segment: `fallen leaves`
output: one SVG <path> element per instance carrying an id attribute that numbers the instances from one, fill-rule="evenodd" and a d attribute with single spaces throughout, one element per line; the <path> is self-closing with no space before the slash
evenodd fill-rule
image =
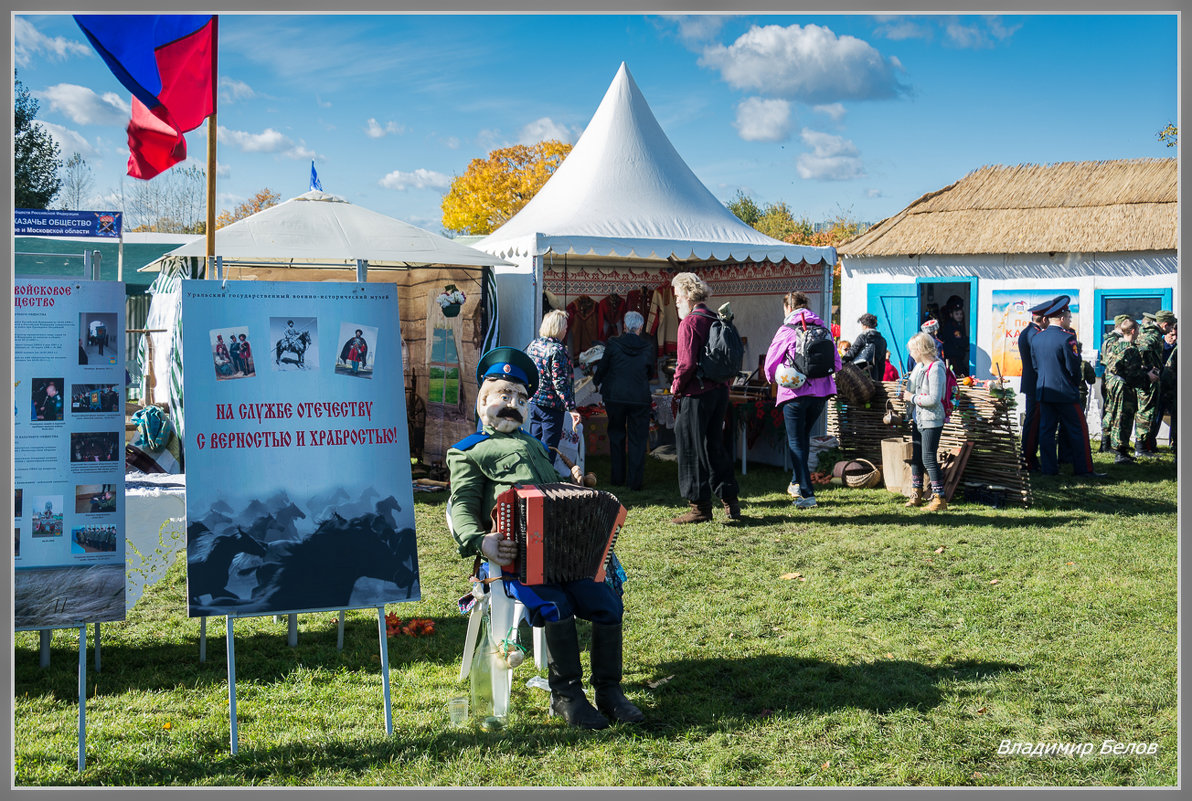
<path id="1" fill-rule="evenodd" d="M 806 581 L 805 577 L 799 572 L 789 572 L 791 573 L 786 573 L 780 576 L 780 579 L 785 580 L 791 580 Z"/>
<path id="2" fill-rule="evenodd" d="M 946 549 L 946 546 L 941 546 L 936 549 L 935 549 L 934 553 L 939 554 L 943 553 Z"/>
<path id="3" fill-rule="evenodd" d="M 647 686 L 651 689 L 655 689 L 672 680 L 675 676 L 673 674 L 664 678 L 653 681 L 647 682 Z"/>
<path id="4" fill-rule="evenodd" d="M 387 613 L 386 618 L 386 630 L 387 636 L 405 635 L 410 636 L 423 636 L 435 634 L 434 620 L 429 619 L 411 619 L 405 623 L 394 613 Z"/>
<path id="5" fill-rule="evenodd" d="M 993 579 L 989 582 L 990 584 L 991 585 L 996 585 L 1000 583 L 1000 579 Z"/>
<path id="6" fill-rule="evenodd" d="M 982 715 L 988 712 L 988 708 L 984 706 L 979 708 L 976 711 L 977 714 Z"/>

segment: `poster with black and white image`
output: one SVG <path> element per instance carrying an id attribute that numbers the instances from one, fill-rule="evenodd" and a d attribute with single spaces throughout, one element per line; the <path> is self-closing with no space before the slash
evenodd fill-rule
<path id="1" fill-rule="evenodd" d="M 14 470 L 14 623 L 17 630 L 76 626 L 80 624 L 124 620 L 125 611 L 124 465 L 123 450 L 125 287 L 123 282 L 22 278 L 14 283 L 13 353 L 14 415 L 12 450 Z M 100 513 L 79 510 L 79 487 L 98 487 Z M 72 390 L 81 395 L 77 405 L 72 398 Z M 81 393 L 88 395 L 83 409 Z"/>
<path id="2" fill-rule="evenodd" d="M 184 392 L 187 399 L 187 590 L 189 615 L 258 615 L 373 607 L 420 598 L 396 288 L 392 285 L 290 282 L 187 282 L 182 285 L 183 363 L 203 365 L 199 370 L 184 370 Z M 257 351 L 256 367 L 268 380 L 223 380 L 211 366 L 213 333 L 240 326 L 251 342 L 271 343 L 264 355 Z M 393 357 L 372 368 L 373 380 L 361 381 L 336 369 L 343 342 L 335 341 L 345 322 L 355 329 L 373 331 L 375 348 Z"/>

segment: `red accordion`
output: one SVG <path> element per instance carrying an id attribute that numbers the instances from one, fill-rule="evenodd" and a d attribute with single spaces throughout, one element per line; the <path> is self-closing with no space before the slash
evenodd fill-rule
<path id="1" fill-rule="evenodd" d="M 627 514 L 626 510 L 612 493 L 565 483 L 552 483 L 537 485 L 518 485 L 500 494 L 493 512 L 496 529 L 504 539 L 515 539 L 518 544 L 518 558 L 507 570 L 518 573 L 521 583 L 529 585 L 564 582 L 585 579 L 603 581 L 609 556 Z"/>

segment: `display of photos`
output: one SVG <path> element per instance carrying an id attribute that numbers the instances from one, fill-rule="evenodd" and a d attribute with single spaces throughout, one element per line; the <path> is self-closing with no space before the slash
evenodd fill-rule
<path id="1" fill-rule="evenodd" d="M 187 590 L 189 615 L 256 615 L 371 607 L 420 598 L 396 287 L 390 284 L 188 281 L 182 287 L 184 393 L 187 400 Z M 251 344 L 236 354 L 232 342 Z"/>
<path id="2" fill-rule="evenodd" d="M 22 278 L 14 282 L 13 364 L 14 398 L 13 456 L 14 472 L 14 617 L 16 629 L 54 628 L 125 619 L 124 409 L 125 403 L 125 287 L 123 282 Z"/>

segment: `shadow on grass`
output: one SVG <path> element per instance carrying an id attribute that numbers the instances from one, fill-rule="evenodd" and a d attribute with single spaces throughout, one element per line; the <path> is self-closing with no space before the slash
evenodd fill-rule
<path id="1" fill-rule="evenodd" d="M 941 685 L 954 684 L 947 692 L 947 697 L 969 694 L 964 684 L 984 680 L 1003 672 L 1023 671 L 1024 665 L 1004 662 L 967 661 L 935 666 L 910 661 L 892 660 L 839 664 L 821 660 L 772 655 L 740 659 L 720 658 L 663 662 L 657 666 L 658 675 L 675 677 L 655 690 L 643 689 L 656 699 L 646 716 L 662 729 L 722 729 L 726 718 L 742 722 L 774 716 L 829 712 L 849 708 L 885 713 L 902 709 L 925 711 L 935 707 L 946 697 Z"/>
<path id="2" fill-rule="evenodd" d="M 1013 663 L 970 661 L 934 666 L 899 660 L 849 664 L 785 657 L 767 656 L 742 659 L 717 658 L 659 663 L 658 675 L 674 677 L 656 689 L 627 684 L 629 694 L 643 709 L 647 720 L 639 726 L 615 726 L 600 733 L 574 729 L 544 715 L 545 693 L 515 694 L 513 724 L 501 733 L 487 734 L 471 728 L 456 730 L 439 723 L 402 729 L 399 708 L 395 708 L 395 735 L 382 736 L 349 742 L 323 739 L 257 748 L 252 747 L 253 728 L 267 725 L 265 721 L 242 722 L 238 755 L 230 755 L 228 740 L 206 736 L 185 754 L 156 754 L 143 760 L 124 758 L 109 772 L 103 771 L 102 759 L 91 758 L 93 775 L 87 783 L 161 785 L 212 782 L 242 784 L 280 780 L 301 785 L 316 777 L 370 775 L 386 764 L 402 776 L 401 763 L 443 765 L 448 782 L 470 775 L 467 763 L 492 752 L 503 760 L 545 758 L 569 747 L 607 747 L 603 743 L 630 737 L 670 740 L 766 725 L 784 717 L 808 717 L 851 708 L 883 714 L 901 710 L 927 711 L 948 699 L 978 694 L 974 685 L 1002 673 L 1024 670 L 1026 666 Z M 70 754 L 46 756 L 69 767 Z M 484 783 L 484 770 L 471 779 Z"/>
<path id="3" fill-rule="evenodd" d="M 136 644 L 103 641 L 101 653 L 101 671 L 95 672 L 93 642 L 89 645 L 87 671 L 88 694 L 116 695 L 132 691 L 158 691 L 183 686 L 195 688 L 227 683 L 226 634 L 222 621 L 208 620 L 205 662 L 199 662 L 200 648 L 197 620 L 193 622 L 195 636 L 191 642 Z M 285 681 L 296 668 L 360 671 L 380 675 L 380 643 L 377 622 L 350 618 L 345 621 L 344 649 L 337 650 L 337 623 L 329 619 L 325 627 L 300 630 L 296 647 L 288 646 L 286 621 L 279 623 L 277 634 L 260 631 L 244 633 L 238 626 L 235 630 L 236 681 L 268 683 Z M 41 669 L 39 648 L 13 648 L 14 691 L 17 696 L 50 693 L 58 702 L 76 703 L 78 696 L 78 637 L 52 643 L 50 667 Z M 468 618 L 461 615 L 434 619 L 436 633 L 430 637 L 396 636 L 388 637 L 388 659 L 391 672 L 419 664 L 448 665 L 460 663 Z"/>

